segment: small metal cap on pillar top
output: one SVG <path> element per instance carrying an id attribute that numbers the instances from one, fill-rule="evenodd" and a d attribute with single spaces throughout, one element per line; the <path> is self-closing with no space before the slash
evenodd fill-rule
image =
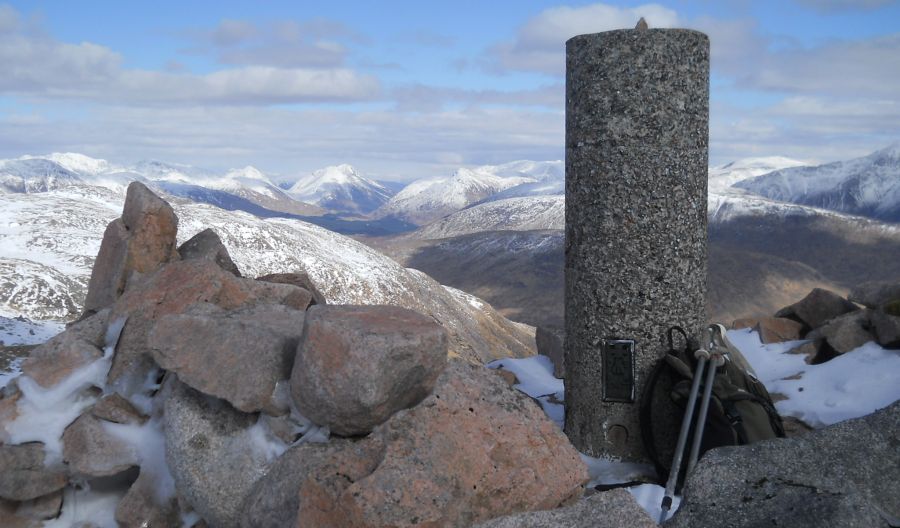
<path id="1" fill-rule="evenodd" d="M 649 29 L 642 19 L 635 29 L 576 36 L 567 42 L 566 117 L 566 231 L 565 296 L 566 412 L 565 431 L 575 447 L 586 454 L 640 462 L 647 462 L 639 425 L 639 404 L 649 371 L 666 350 L 665 333 L 670 326 L 679 325 L 698 341 L 706 322 L 707 207 L 709 44 L 706 34 L 680 29 Z M 672 416 L 654 417 L 660 420 L 671 419 L 673 435 L 677 434 L 679 415 L 663 393 L 655 407 L 670 409 Z"/>

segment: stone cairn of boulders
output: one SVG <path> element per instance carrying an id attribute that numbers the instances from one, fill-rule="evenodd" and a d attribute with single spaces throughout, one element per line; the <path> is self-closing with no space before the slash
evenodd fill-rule
<path id="1" fill-rule="evenodd" d="M 773 317 L 739 319 L 733 322 L 732 328 L 751 328 L 758 332 L 761 342 L 765 344 L 797 340 L 809 340 L 789 352 L 806 355 L 806 363 L 821 364 L 860 347 L 873 340 L 885 348 L 900 349 L 900 282 L 874 281 L 861 284 L 852 290 L 846 298 L 828 290 L 816 288 L 801 300 L 778 311 Z"/>
<path id="2" fill-rule="evenodd" d="M 576 501 L 583 493 L 588 471 L 576 451 L 540 407 L 485 367 L 447 358 L 447 332 L 431 318 L 396 306 L 330 306 L 304 272 L 243 278 L 216 234 L 208 229 L 176 248 L 177 219 L 171 207 L 142 184 L 130 184 L 122 216 L 108 226 L 92 274 L 83 318 L 34 351 L 22 366 L 23 373 L 0 393 L 0 526 L 39 526 L 42 520 L 56 518 L 79 489 L 121 491 L 114 517 L 120 526 L 300 527 L 465 526 L 516 512 L 550 509 Z M 68 417 L 55 410 L 56 424 L 31 437 L 23 433 L 34 418 L 35 401 L 50 394 L 64 394 Z"/>

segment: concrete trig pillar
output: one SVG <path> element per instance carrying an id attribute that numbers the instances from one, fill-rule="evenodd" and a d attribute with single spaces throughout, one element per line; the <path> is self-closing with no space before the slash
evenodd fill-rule
<path id="1" fill-rule="evenodd" d="M 709 71 L 709 42 L 706 34 L 680 29 L 649 29 L 639 28 L 576 36 L 567 42 L 566 117 L 566 410 L 565 431 L 574 446 L 586 454 L 630 461 L 646 461 L 639 425 L 638 403 L 650 368 L 666 351 L 665 330 L 677 324 L 698 340 L 706 323 L 708 119 Z"/>

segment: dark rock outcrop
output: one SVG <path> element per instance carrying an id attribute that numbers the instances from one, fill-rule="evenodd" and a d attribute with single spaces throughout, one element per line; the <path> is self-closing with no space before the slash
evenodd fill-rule
<path id="1" fill-rule="evenodd" d="M 783 317 L 796 320 L 804 324 L 807 330 L 817 328 L 830 319 L 858 309 L 853 303 L 833 292 L 819 288 L 815 288 L 803 299 L 778 311 L 774 317 Z"/>
<path id="2" fill-rule="evenodd" d="M 193 237 L 182 244 L 177 250 L 182 260 L 201 259 L 209 260 L 215 263 L 225 270 L 233 274 L 237 277 L 241 277 L 241 273 L 236 265 L 232 260 L 226 248 L 217 234 L 212 229 L 208 228 L 193 236 Z"/>

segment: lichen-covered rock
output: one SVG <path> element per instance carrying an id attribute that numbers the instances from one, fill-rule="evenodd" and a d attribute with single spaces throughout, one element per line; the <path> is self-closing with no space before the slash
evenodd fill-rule
<path id="1" fill-rule="evenodd" d="M 259 305 L 232 311 L 228 311 L 209 304 L 200 304 L 184 313 L 163 316 L 156 323 L 148 336 L 148 346 L 155 361 L 164 369 L 176 373 L 182 382 L 206 394 L 225 399 L 239 410 L 246 412 L 264 411 L 269 414 L 277 415 L 289 412 L 288 402 L 276 395 L 276 384 L 289 378 L 298 342 L 303 329 L 305 312 L 281 305 Z"/>
<path id="2" fill-rule="evenodd" d="M 808 330 L 817 328 L 830 319 L 857 310 L 857 306 L 835 293 L 821 288 L 815 288 L 803 299 L 778 311 L 774 316 L 793 319 L 803 323 Z"/>
<path id="3" fill-rule="evenodd" d="M 49 467 L 45 465 L 45 453 L 43 444 L 37 443 L 29 443 L 20 445 L 0 445 L 0 498 L 16 501 L 26 501 L 47 495 L 63 488 L 68 480 L 64 467 L 54 465 Z"/>
<path id="4" fill-rule="evenodd" d="M 674 528 L 704 526 L 732 527 L 771 526 L 813 527 L 888 526 L 891 519 L 900 518 L 900 463 L 896 454 L 900 441 L 900 401 L 865 417 L 843 422 L 793 438 L 772 440 L 745 446 L 714 449 L 702 458 L 685 484 L 682 503 L 675 515 L 665 526 Z"/>
<path id="5" fill-rule="evenodd" d="M 334 455 L 324 469 L 313 472 L 301 486 L 297 526 L 339 527 L 426 526 L 460 527 L 514 512 L 555 508 L 570 503 L 579 497 L 588 478 L 587 470 L 579 455 L 558 428 L 531 399 L 507 386 L 502 379 L 485 368 L 453 360 L 439 379 L 432 394 L 416 406 L 399 412 L 374 430 L 369 437 Z"/>
<path id="6" fill-rule="evenodd" d="M 365 434 L 399 410 L 415 405 L 429 394 L 447 362 L 447 335 L 443 328 L 432 319 L 407 309 L 390 306 L 362 306 L 316 305 L 307 310 L 306 325 L 297 352 L 291 379 L 291 394 L 300 413 L 320 425 L 327 425 L 333 433 L 347 436 Z"/>
<path id="7" fill-rule="evenodd" d="M 475 528 L 556 528 L 560 527 L 573 528 L 653 528 L 658 526 L 641 507 L 630 493 L 623 489 L 616 489 L 585 498 L 568 507 L 549 510 L 519 513 L 495 519 L 475 525 Z"/>
<path id="8" fill-rule="evenodd" d="M 178 494 L 212 527 L 229 528 L 238 526 L 242 511 L 242 505 L 256 483 L 266 472 L 272 459 L 284 445 L 267 438 L 257 424 L 257 415 L 239 412 L 225 401 L 204 395 L 182 383 L 173 376 L 167 379 L 165 388 L 164 423 L 167 463 L 173 476 Z"/>
<path id="9" fill-rule="evenodd" d="M 242 277 L 238 268 L 231 258 L 227 250 L 218 235 L 212 229 L 208 228 L 193 236 L 193 237 L 182 244 L 177 250 L 182 260 L 201 259 L 205 259 L 214 262 L 222 268 L 238 277 Z"/>

